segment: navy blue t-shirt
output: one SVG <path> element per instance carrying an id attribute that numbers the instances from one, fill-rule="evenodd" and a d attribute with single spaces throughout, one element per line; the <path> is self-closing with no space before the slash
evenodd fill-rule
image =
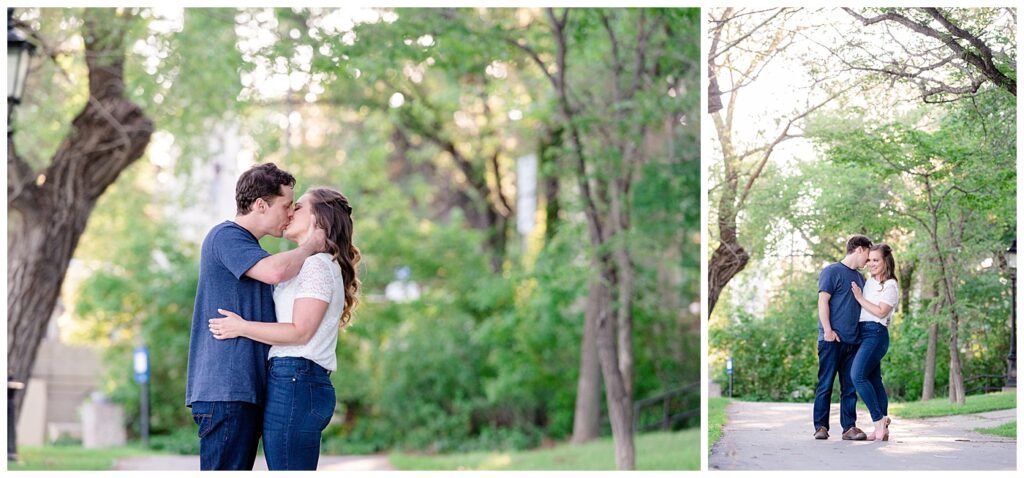
<path id="1" fill-rule="evenodd" d="M 196 401 L 237 401 L 259 404 L 264 402 L 266 383 L 266 362 L 270 346 L 242 337 L 224 340 L 215 339 L 209 329 L 208 319 L 219 317 L 218 308 L 235 312 L 248 321 L 277 322 L 273 298 L 273 287 L 244 275 L 252 266 L 270 254 L 262 248 L 252 233 L 232 221 L 225 221 L 211 229 L 202 243 L 199 277 L 190 339 L 186 391 L 186 406 Z"/>
<path id="2" fill-rule="evenodd" d="M 858 326 L 861 309 L 852 292 L 851 281 L 863 289 L 865 280 L 858 271 L 847 266 L 841 262 L 836 262 L 824 268 L 819 277 L 819 292 L 828 292 L 831 296 L 829 300 L 830 324 L 833 330 L 839 335 L 841 342 L 854 344 L 859 343 Z M 819 341 L 824 341 L 824 330 L 820 320 L 818 319 Z"/>

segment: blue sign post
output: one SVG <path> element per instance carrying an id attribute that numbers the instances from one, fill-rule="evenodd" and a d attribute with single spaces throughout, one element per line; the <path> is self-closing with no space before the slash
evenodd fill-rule
<path id="1" fill-rule="evenodd" d="M 733 396 L 733 363 L 731 355 L 727 360 L 726 364 L 726 368 L 727 374 L 729 378 L 729 397 L 732 398 Z"/>
<path id="2" fill-rule="evenodd" d="M 149 430 L 149 358 L 148 349 L 144 344 L 135 348 L 133 355 L 133 366 L 135 382 L 140 384 L 140 433 L 144 446 L 148 446 Z"/>

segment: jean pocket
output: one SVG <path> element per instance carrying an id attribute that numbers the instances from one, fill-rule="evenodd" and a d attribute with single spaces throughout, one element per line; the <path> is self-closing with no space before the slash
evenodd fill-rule
<path id="1" fill-rule="evenodd" d="M 295 365 L 285 365 L 274 363 L 271 364 L 270 371 L 270 375 L 272 378 L 283 379 L 292 379 L 297 375 L 297 371 Z"/>
<path id="2" fill-rule="evenodd" d="M 329 385 L 314 383 L 309 384 L 310 398 L 310 414 L 320 422 L 319 427 L 322 431 L 330 421 L 333 415 L 336 403 L 336 395 L 333 386 Z"/>
<path id="3" fill-rule="evenodd" d="M 192 410 L 193 419 L 198 427 L 198 438 L 204 438 L 214 429 L 214 423 L 211 404 L 205 403 L 193 403 Z"/>

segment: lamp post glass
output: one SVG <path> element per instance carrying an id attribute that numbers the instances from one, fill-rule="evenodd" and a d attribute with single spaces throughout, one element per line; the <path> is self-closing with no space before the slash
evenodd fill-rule
<path id="1" fill-rule="evenodd" d="M 22 45 L 31 45 L 21 40 L 22 46 L 15 46 L 13 42 L 9 40 L 8 47 L 8 98 L 16 103 L 20 102 L 24 91 L 24 85 L 27 75 L 30 58 L 30 49 Z"/>
<path id="2" fill-rule="evenodd" d="M 8 81 L 7 85 L 8 99 L 8 131 L 11 132 L 11 117 L 13 110 L 13 106 L 19 104 L 23 95 L 30 62 L 35 46 L 27 41 L 21 33 L 14 29 L 13 8 L 8 8 L 8 53 L 7 57 L 8 63 Z"/>

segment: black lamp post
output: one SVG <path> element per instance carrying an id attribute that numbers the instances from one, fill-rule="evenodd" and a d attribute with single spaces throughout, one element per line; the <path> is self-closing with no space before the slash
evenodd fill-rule
<path id="1" fill-rule="evenodd" d="M 19 104 L 22 96 L 30 62 L 35 46 L 27 41 L 21 33 L 14 29 L 13 8 L 7 8 L 8 50 L 7 58 L 8 62 L 8 110 L 7 114 L 9 140 L 13 130 L 12 125 L 12 115 L 14 107 Z M 25 378 L 13 377 L 8 370 L 8 461 L 17 461 L 16 435 L 17 415 L 16 402 L 17 394 L 25 388 Z"/>
<path id="2" fill-rule="evenodd" d="M 36 46 L 27 41 L 22 33 L 14 29 L 13 8 L 7 8 L 8 50 L 7 56 L 8 66 L 7 90 L 8 94 L 8 133 L 12 133 L 12 116 L 14 107 L 20 103 L 23 92 L 31 58 Z"/>
<path id="3" fill-rule="evenodd" d="M 1012 310 L 1011 315 L 1011 336 L 1010 351 L 1007 358 L 1008 364 L 1006 388 L 1016 388 L 1017 369 L 1016 364 L 1016 295 L 1016 240 L 1015 238 L 1006 253 L 1007 265 L 1010 273 Z"/>

